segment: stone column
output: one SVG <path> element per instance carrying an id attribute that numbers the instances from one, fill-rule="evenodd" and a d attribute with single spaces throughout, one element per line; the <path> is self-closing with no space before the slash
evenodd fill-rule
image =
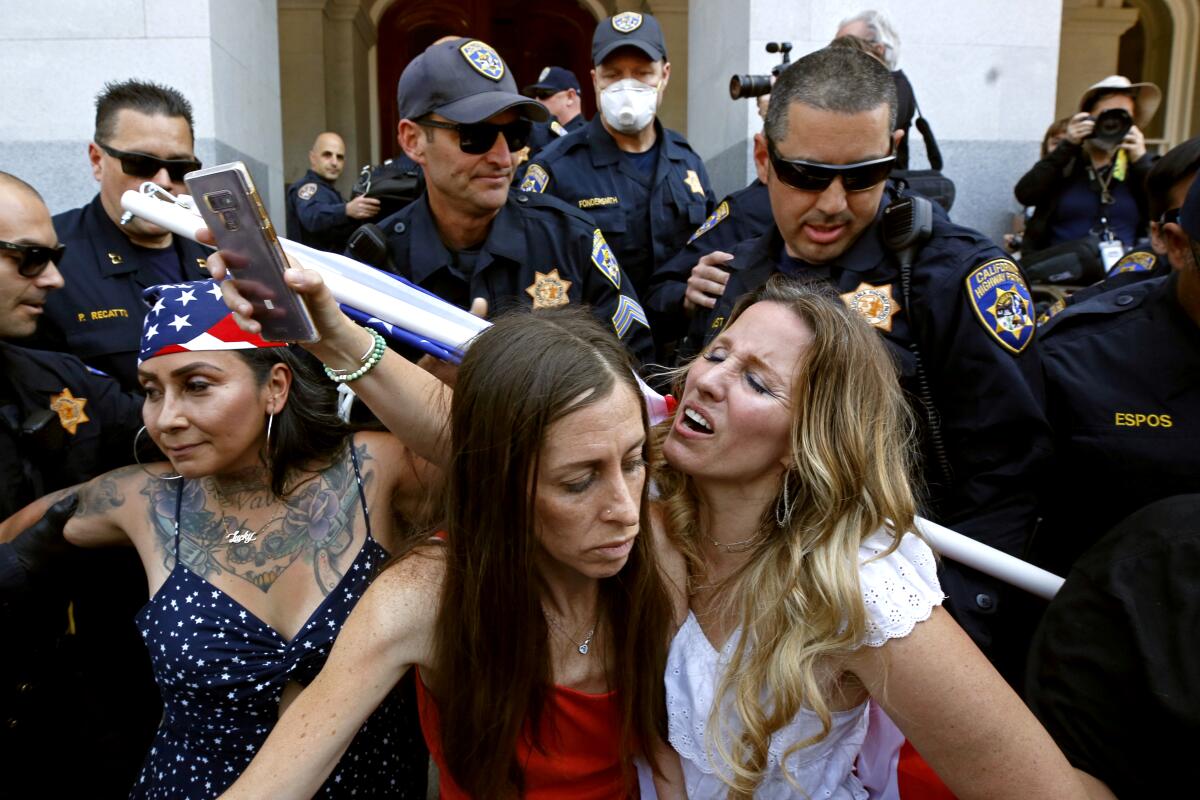
<path id="1" fill-rule="evenodd" d="M 368 61 L 368 54 L 376 39 L 376 29 L 356 0 L 332 0 L 327 8 L 324 39 L 325 47 L 325 127 L 342 135 L 346 145 L 346 168 L 337 186 L 347 196 L 359 169 L 371 161 L 371 132 L 370 109 L 372 102 Z"/>
<path id="2" fill-rule="evenodd" d="M 652 0 L 649 10 L 658 20 L 662 28 L 672 71 L 669 87 L 660 110 L 660 119 L 665 126 L 686 134 L 688 129 L 689 63 L 689 15 L 688 0 Z"/>
<path id="3" fill-rule="evenodd" d="M 1077 112 L 1079 99 L 1088 86 L 1117 71 L 1120 37 L 1137 22 L 1138 10 L 1131 8 L 1123 8 L 1121 0 L 1064 0 L 1063 5 L 1056 107 L 1058 119 Z"/>

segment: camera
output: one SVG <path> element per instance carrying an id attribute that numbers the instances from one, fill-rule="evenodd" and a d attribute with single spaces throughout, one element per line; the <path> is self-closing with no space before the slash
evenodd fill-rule
<path id="1" fill-rule="evenodd" d="M 1099 145 L 1108 150 L 1115 149 L 1123 140 L 1133 126 L 1133 119 L 1129 112 L 1121 108 L 1111 108 L 1093 117 L 1095 124 L 1092 132 L 1088 138 L 1094 139 Z"/>
<path id="2" fill-rule="evenodd" d="M 769 75 L 735 75 L 731 77 L 729 87 L 730 96 L 734 100 L 761 96 L 771 93 L 772 77 L 777 77 L 790 62 L 790 53 L 793 48 L 792 42 L 768 42 L 765 49 L 769 53 L 782 53 L 782 58 L 780 63 L 773 67 Z"/>

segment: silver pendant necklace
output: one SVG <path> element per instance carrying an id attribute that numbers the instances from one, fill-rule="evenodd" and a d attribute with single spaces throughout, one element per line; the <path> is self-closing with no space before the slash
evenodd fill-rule
<path id="1" fill-rule="evenodd" d="M 587 655 L 590 649 L 590 645 L 593 639 L 596 625 L 594 624 L 582 641 L 578 641 L 548 612 L 543 609 L 543 614 L 547 621 L 565 637 L 570 641 L 577 646 L 577 651 L 582 655 Z"/>

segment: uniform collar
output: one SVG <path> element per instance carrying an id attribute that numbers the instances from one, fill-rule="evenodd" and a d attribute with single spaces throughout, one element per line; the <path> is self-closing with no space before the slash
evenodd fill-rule
<path id="1" fill-rule="evenodd" d="M 622 153 L 611 134 L 603 125 L 599 112 L 588 124 L 588 138 L 591 145 L 590 149 L 593 166 L 605 166 L 621 162 Z M 660 157 L 675 161 L 686 161 L 686 153 L 668 134 L 657 117 L 653 122 L 656 132 L 656 146 L 660 146 Z"/>
<path id="2" fill-rule="evenodd" d="M 301 179 L 301 183 L 318 182 L 327 186 L 334 186 L 333 182 L 327 180 L 310 168 L 305 174 L 305 176 Z"/>
<path id="3" fill-rule="evenodd" d="M 409 262 L 411 266 L 411 280 L 418 285 L 440 269 L 449 267 L 452 262 L 451 253 L 442 241 L 428 204 L 428 194 L 423 194 L 421 198 L 412 204 L 413 212 L 408 221 L 409 233 Z M 520 264 L 525 258 L 525 233 L 515 205 L 523 198 L 510 190 L 507 201 L 492 221 L 488 234 L 480 249 L 480 256 L 476 262 L 475 272 L 479 273 L 498 257 Z M 418 253 L 422 254 L 420 260 L 413 256 Z"/>

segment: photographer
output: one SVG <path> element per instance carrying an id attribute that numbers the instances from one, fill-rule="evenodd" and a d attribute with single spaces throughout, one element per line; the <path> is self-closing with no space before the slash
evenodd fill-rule
<path id="1" fill-rule="evenodd" d="M 1093 238 L 1107 268 L 1146 235 L 1148 218 L 1144 181 L 1153 160 L 1147 153 L 1141 127 L 1147 124 L 1157 110 L 1162 92 L 1152 83 L 1132 83 L 1124 76 L 1111 76 L 1091 86 L 1082 97 L 1079 112 L 1069 119 L 1064 139 L 1019 180 L 1014 191 L 1019 203 L 1036 208 L 1026 227 L 1023 251 L 1026 256 L 1054 245 Z"/>

